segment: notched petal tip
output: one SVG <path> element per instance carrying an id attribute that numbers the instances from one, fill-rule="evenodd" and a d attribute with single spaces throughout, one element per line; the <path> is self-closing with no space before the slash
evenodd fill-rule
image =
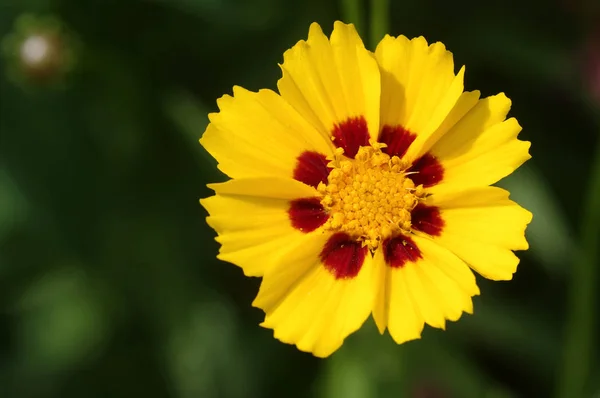
<path id="1" fill-rule="evenodd" d="M 437 46 L 435 47 L 441 48 L 439 49 L 444 51 L 442 52 L 446 52 L 451 54 L 451 52 L 449 51 L 444 43 L 440 41 L 436 41 L 432 43 L 431 42 L 430 47 Z"/>
<path id="2" fill-rule="evenodd" d="M 504 267 L 501 271 L 495 270 L 496 271 L 493 275 L 483 270 L 475 271 L 483 277 L 489 280 L 496 281 L 511 281 L 516 273 L 518 269 L 520 262 L 520 258 L 513 252 L 510 253 L 511 261 L 504 262 Z M 514 252 L 519 249 L 513 249 Z"/>
<path id="3" fill-rule="evenodd" d="M 295 45 L 283 52 L 283 63 L 280 63 L 279 65 L 283 73 L 287 70 L 285 68 L 286 63 L 291 62 L 295 59 L 300 58 L 308 51 L 309 45 L 306 40 L 299 40 Z"/>
<path id="4" fill-rule="evenodd" d="M 526 225 L 528 225 L 532 222 L 533 218 L 533 214 L 532 212 L 528 210 L 523 208 L 527 214 L 526 223 Z"/>
<path id="5" fill-rule="evenodd" d="M 518 262 L 515 266 L 514 270 L 512 272 L 500 275 L 494 277 L 490 277 L 483 275 L 485 278 L 496 282 L 505 282 L 512 281 L 515 274 L 517 270 Z"/>
<path id="6" fill-rule="evenodd" d="M 361 38 L 356 29 L 354 24 L 350 23 L 344 23 L 340 21 L 336 21 L 331 35 L 331 39 L 332 43 L 339 39 L 343 37 L 350 40 L 355 42 L 358 46 L 364 48 L 364 45 Z"/>
<path id="7" fill-rule="evenodd" d="M 403 344 L 407 343 L 411 341 L 420 340 L 422 337 L 422 332 L 424 328 L 424 323 L 421 327 L 420 331 L 418 333 L 410 334 L 406 334 L 392 333 L 390 330 L 390 335 L 396 344 L 400 345 Z"/>
<path id="8" fill-rule="evenodd" d="M 233 96 L 229 94 L 225 94 L 216 100 L 217 106 L 219 109 L 219 111 L 221 111 L 230 104 L 233 100 Z M 216 116 L 221 112 L 214 112 L 209 114 L 209 120 L 211 116 Z M 233 88 L 232 91 L 233 93 Z"/>
<path id="9" fill-rule="evenodd" d="M 308 38 L 309 38 L 310 40 L 311 36 L 316 35 L 324 36 L 323 30 L 322 29 L 319 23 L 315 22 L 312 22 L 309 28 Z"/>
<path id="10" fill-rule="evenodd" d="M 314 356 L 320 358 L 327 358 L 337 351 L 344 343 L 345 339 L 333 343 L 325 344 L 321 341 L 312 339 L 306 339 L 287 336 L 274 326 L 267 317 L 267 319 L 259 324 L 260 327 L 273 330 L 273 338 L 285 344 L 288 344 L 296 347 L 300 351 Z M 253 307 L 261 308 L 253 303 Z"/>
<path id="11" fill-rule="evenodd" d="M 379 42 L 376 47 L 378 47 L 381 43 L 385 42 L 389 42 L 391 40 L 395 40 L 395 37 L 391 36 L 391 35 L 386 33 L 382 39 Z M 400 37 L 399 35 L 398 37 Z"/>
<path id="12" fill-rule="evenodd" d="M 525 153 L 523 163 L 524 163 L 530 159 L 532 158 L 532 156 L 530 152 L 531 146 L 531 142 L 529 141 L 522 141 L 520 140 L 518 141 L 522 143 Z"/>
<path id="13" fill-rule="evenodd" d="M 334 30 L 337 29 L 343 29 L 348 28 L 353 30 L 356 31 L 355 25 L 352 23 L 348 23 L 341 21 L 338 20 L 334 22 Z"/>
<path id="14" fill-rule="evenodd" d="M 208 183 L 210 184 L 206 184 L 206 187 L 215 192 L 216 193 L 219 188 L 226 183 Z M 201 204 L 202 202 L 202 201 L 206 201 L 210 199 L 210 197 L 208 198 L 201 199 Z"/>
<path id="15" fill-rule="evenodd" d="M 411 40 L 411 44 L 424 47 L 428 47 L 429 46 L 428 42 L 424 36 L 419 36 L 412 39 Z"/>
<path id="16" fill-rule="evenodd" d="M 215 122 L 216 119 L 218 119 L 220 112 L 221 108 L 219 104 L 219 102 L 224 96 L 217 100 L 217 106 L 219 107 L 219 111 L 217 112 L 210 112 L 208 115 L 209 122 L 210 122 L 206 129 L 204 134 L 206 134 L 206 130 L 207 132 L 210 126 L 211 128 L 211 124 Z"/>
<path id="17" fill-rule="evenodd" d="M 200 205 L 204 208 L 208 210 L 207 206 L 209 206 L 210 198 L 214 197 L 212 196 L 210 197 L 204 198 L 200 198 L 199 201 Z"/>
<path id="18" fill-rule="evenodd" d="M 201 136 L 198 141 L 207 153 L 216 160 L 216 154 L 218 151 L 219 146 L 218 142 L 220 137 L 222 133 L 216 126 L 219 122 L 220 118 L 220 113 L 210 113 L 209 116 L 209 123 Z M 219 165 L 217 160 L 217 162 L 217 168 Z"/>
<path id="19" fill-rule="evenodd" d="M 511 117 L 500 123 L 510 124 L 514 125 L 513 129 L 515 133 L 513 134 L 517 135 L 522 131 L 522 127 L 518 120 L 514 117 Z M 506 105 L 506 110 L 507 114 L 510 109 L 510 105 Z"/>
<path id="20" fill-rule="evenodd" d="M 233 97 L 240 96 L 247 94 L 253 93 L 252 91 L 248 90 L 243 87 L 238 85 L 235 85 L 232 87 Z"/>
<path id="21" fill-rule="evenodd" d="M 376 47 L 376 51 L 375 52 L 383 46 L 385 46 L 393 43 L 398 39 L 402 38 L 406 39 L 406 37 L 402 35 L 395 37 L 388 34 L 385 34 L 385 35 L 379 42 Z"/>
<path id="22" fill-rule="evenodd" d="M 530 247 L 529 242 L 527 238 L 527 229 L 533 218 L 533 213 L 523 208 L 522 207 L 524 215 L 524 219 L 522 235 L 523 236 L 522 240 L 518 246 L 515 246 L 514 251 L 524 251 L 529 250 Z"/>
<path id="23" fill-rule="evenodd" d="M 505 102 L 508 109 L 510 109 L 512 105 L 512 100 L 503 92 L 501 92 L 491 97 L 492 98 L 496 98 L 500 101 L 501 101 Z"/>
<path id="24" fill-rule="evenodd" d="M 377 322 L 374 318 L 377 329 L 380 334 L 381 335 L 385 334 L 385 332 L 387 329 L 387 325 L 384 323 Z"/>

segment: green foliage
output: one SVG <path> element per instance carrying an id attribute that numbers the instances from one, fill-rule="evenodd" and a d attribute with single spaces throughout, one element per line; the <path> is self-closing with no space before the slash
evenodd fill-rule
<path id="1" fill-rule="evenodd" d="M 502 2 L 390 1 L 391 34 L 423 35 L 430 41 L 442 41 L 454 52 L 457 64 L 467 64 L 467 89 L 480 88 L 485 96 L 503 91 L 514 101 L 512 113 L 524 127 L 523 138 L 532 141 L 533 161 L 501 184 L 536 216 L 528 232 L 531 250 L 521 254 L 521 266 L 512 283 L 479 282 L 483 294 L 475 299 L 475 314 L 449 325 L 446 332 L 426 328 L 423 339 L 397 347 L 388 335 L 379 336 L 371 320 L 328 360 L 319 360 L 275 340 L 271 331 L 258 327 L 262 314 L 251 306 L 259 280 L 244 277 L 239 268 L 216 260 L 217 245 L 197 199 L 210 195 L 205 183 L 225 180 L 198 142 L 217 98 L 238 84 L 253 90 L 275 86 L 283 51 L 305 36 L 311 21 L 318 21 L 327 32 L 341 13 L 338 2 L 266 0 L 247 2 L 240 0 L 38 0 L 0 2 L 0 39 L 14 35 L 16 22 L 24 13 L 58 18 L 78 45 L 76 67 L 65 75 L 62 89 L 9 79 L 10 56 L 0 61 L 0 397 L 44 398 L 49 397 L 308 397 L 548 397 L 553 392 L 561 367 L 564 323 L 567 318 L 567 279 L 580 246 L 581 210 L 598 132 L 598 105 L 588 100 L 577 54 L 590 30 L 585 24 L 590 18 L 558 1 Z M 593 376 L 599 375 L 598 347 L 591 347 Z M 600 389 L 593 381 L 584 395 Z"/>

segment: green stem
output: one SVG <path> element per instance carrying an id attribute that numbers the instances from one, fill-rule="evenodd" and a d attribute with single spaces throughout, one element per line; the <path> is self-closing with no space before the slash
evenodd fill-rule
<path id="1" fill-rule="evenodd" d="M 341 6 L 342 20 L 347 23 L 353 23 L 359 34 L 364 33 L 363 28 L 364 24 L 363 15 L 361 8 L 361 0 L 341 0 L 340 3 Z"/>
<path id="2" fill-rule="evenodd" d="M 389 0 L 370 0 L 371 7 L 370 12 L 370 31 L 369 37 L 371 50 L 375 50 L 376 46 L 386 33 L 389 33 L 389 15 L 390 13 Z"/>
<path id="3" fill-rule="evenodd" d="M 600 137 L 591 171 L 581 223 L 580 240 L 581 244 L 573 265 L 570 286 L 565 342 L 562 370 L 559 374 L 559 382 L 557 392 L 557 398 L 583 398 L 585 394 L 596 346 L 594 341 L 595 335 L 594 325 L 596 312 L 595 305 L 595 295 L 598 272 L 597 268 L 600 261 L 600 252 L 599 248 L 600 236 Z"/>

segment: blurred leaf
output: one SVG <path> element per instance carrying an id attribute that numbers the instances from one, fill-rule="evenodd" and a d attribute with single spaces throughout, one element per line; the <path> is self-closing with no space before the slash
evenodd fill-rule
<path id="1" fill-rule="evenodd" d="M 361 396 L 382 398 L 415 397 L 425 393 L 458 398 L 549 396 L 560 346 L 559 329 L 563 323 L 564 278 L 579 243 L 574 236 L 591 143 L 599 129 L 582 94 L 576 57 L 585 29 L 564 1 L 502 2 L 390 2 L 391 33 L 441 40 L 456 54 L 456 64 L 466 63 L 472 86 L 484 93 L 506 91 L 514 101 L 514 112 L 523 124 L 525 137 L 534 141 L 534 162 L 502 183 L 514 199 L 535 214 L 527 235 L 532 250 L 519 254 L 523 262 L 512 283 L 480 282 L 483 295 L 475 300 L 475 314 L 448 325 L 446 332 L 426 327 L 421 340 L 396 345 L 387 333 L 381 337 L 370 320 L 331 357 L 323 361 L 274 339 L 272 331 L 258 327 L 264 315 L 250 304 L 260 281 L 244 277 L 240 268 L 216 260 L 217 243 L 196 200 L 209 194 L 204 183 L 224 180 L 198 141 L 208 122 L 207 113 L 216 110 L 214 100 L 238 84 L 252 90 L 276 86 L 283 52 L 306 35 L 310 22 L 317 20 L 328 34 L 341 9 L 339 3 L 316 0 L 152 0 L 111 1 L 91 0 L 10 0 L 0 2 L 0 37 L 9 35 L 19 14 L 41 12 L 53 14 L 70 25 L 83 43 L 81 62 L 65 91 L 23 90 L 6 79 L 4 62 L 0 69 L 0 257 L 16 265 L 17 272 L 1 273 L 4 312 L 0 312 L 0 396 L 26 398 L 185 397 L 254 397 Z"/>
<path id="2" fill-rule="evenodd" d="M 497 297 L 485 295 L 475 300 L 475 315 L 466 317 L 455 324 L 451 324 L 452 333 L 457 340 L 473 345 L 484 347 L 488 351 L 494 353 L 498 360 L 513 364 L 511 368 L 518 373 L 527 371 L 529 380 L 543 380 L 553 373 L 554 364 L 559 356 L 558 348 L 560 345 L 559 332 L 547 318 L 547 314 L 538 314 L 539 309 L 535 306 L 507 299 L 502 300 Z"/>
<path id="3" fill-rule="evenodd" d="M 530 164 L 524 166 L 508 178 L 501 181 L 498 185 L 510 191 L 512 199 L 533 213 L 533 219 L 527 230 L 527 237 L 530 244 L 530 252 L 537 258 L 548 274 L 555 277 L 565 275 L 575 251 L 576 246 L 573 232 L 568 226 L 565 216 L 541 173 Z"/>
<path id="4" fill-rule="evenodd" d="M 184 135 L 187 144 L 196 146 L 205 129 L 209 122 L 208 116 L 209 112 L 208 108 L 203 105 L 190 94 L 182 91 L 176 91 L 169 94 L 165 101 L 165 108 L 167 113 L 176 124 Z"/>
<path id="5" fill-rule="evenodd" d="M 22 366 L 37 374 L 54 374 L 71 369 L 93 359 L 93 354 L 97 353 L 105 339 L 110 326 L 96 294 L 80 270 L 71 266 L 42 276 L 24 295 L 17 304 L 22 321 L 19 326 L 21 356 L 20 361 Z"/>
<path id="6" fill-rule="evenodd" d="M 183 91 L 171 92 L 166 98 L 165 103 L 165 111 L 178 128 L 184 139 L 184 141 L 190 148 L 194 148 L 193 152 L 198 154 L 199 165 L 204 171 L 205 179 L 210 182 L 214 182 L 223 180 L 223 176 L 217 169 L 215 159 L 199 144 L 199 140 L 204 132 L 209 122 L 208 116 L 209 112 L 208 108 L 194 98 L 190 94 Z"/>
<path id="7" fill-rule="evenodd" d="M 518 79 L 540 83 L 549 83 L 556 84 L 558 80 L 562 86 L 567 84 L 567 76 L 571 76 L 574 65 L 569 54 L 564 48 L 561 42 L 555 38 L 559 31 L 546 32 L 531 28 L 531 23 L 522 16 L 516 17 L 514 13 L 508 13 L 507 18 L 512 15 L 511 26 L 507 27 L 505 18 L 499 17 L 508 10 L 503 7 L 496 10 L 492 10 L 486 15 L 460 27 L 459 32 L 463 37 L 468 36 L 468 40 L 461 40 L 468 45 L 468 51 L 477 54 L 476 62 L 485 61 L 497 68 L 505 71 Z M 473 36 L 474 31 L 479 33 Z"/>
<path id="8" fill-rule="evenodd" d="M 21 9 L 25 9 L 29 12 L 42 12 L 46 11 L 52 4 L 52 0 L 3 0 L 2 4 L 0 4 L 0 9 L 3 5 L 8 8 Z"/>
<path id="9" fill-rule="evenodd" d="M 281 14 L 283 3 L 273 0 L 255 0 L 251 2 L 245 2 L 233 0 L 169 0 L 168 4 L 179 8 L 184 11 L 192 13 L 196 15 L 205 22 L 214 24 L 216 20 L 222 22 L 220 28 L 234 29 L 238 30 L 252 28 L 266 28 L 273 25 L 275 18 Z M 167 0 L 155 0 L 154 1 L 164 2 Z"/>
<path id="10" fill-rule="evenodd" d="M 0 244 L 4 237 L 10 230 L 26 220 L 28 212 L 28 205 L 24 196 L 20 191 L 6 169 L 0 167 Z"/>
<path id="11" fill-rule="evenodd" d="M 255 392 L 256 383 L 250 376 L 251 364 L 244 354 L 244 350 L 239 344 L 238 326 L 234 313 L 224 297 L 213 296 L 208 300 L 199 306 L 190 313 L 190 318 L 175 327 L 167 347 L 167 354 L 171 376 L 173 379 L 178 396 L 184 398 L 207 397 L 217 397 L 230 398 L 258 396 Z"/>
<path id="12" fill-rule="evenodd" d="M 325 361 L 325 369 L 318 381 L 318 393 L 322 398 L 339 397 L 377 397 L 382 398 L 402 396 L 408 391 L 407 378 L 407 361 L 404 346 L 395 346 L 390 350 L 390 336 L 380 336 L 372 320 L 368 320 L 359 331 L 348 337 L 340 349 Z"/>
<path id="13" fill-rule="evenodd" d="M 450 391 L 449 397 L 472 398 L 487 397 L 490 391 L 497 390 L 504 391 L 491 380 L 490 376 L 465 354 L 461 347 L 451 343 L 447 337 L 433 336 L 429 335 L 426 340 L 419 341 L 417 347 L 413 350 L 412 358 L 419 367 L 422 381 L 425 376 L 438 381 L 442 389 Z"/>
<path id="14" fill-rule="evenodd" d="M 489 391 L 483 396 L 486 398 L 515 398 L 518 397 L 514 394 L 506 390 L 498 389 L 493 389 Z"/>
<path id="15" fill-rule="evenodd" d="M 376 397 L 377 381 L 372 378 L 372 373 L 368 368 L 373 365 L 360 356 L 354 355 L 351 350 L 345 349 L 331 359 L 324 374 L 324 385 L 322 388 L 320 396 L 324 398 L 363 398 Z"/>

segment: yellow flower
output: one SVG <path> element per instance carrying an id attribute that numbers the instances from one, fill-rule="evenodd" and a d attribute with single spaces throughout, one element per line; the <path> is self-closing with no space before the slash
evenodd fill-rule
<path id="1" fill-rule="evenodd" d="M 489 186 L 511 173 L 529 158 L 529 143 L 516 139 L 521 128 L 515 118 L 505 119 L 512 103 L 504 94 L 480 99 L 480 92 L 463 92 L 464 67 L 455 75 L 452 54 L 440 43 L 429 45 L 424 38 L 384 37 L 374 54 L 366 50 L 353 26 L 336 22 L 329 40 L 316 23 L 311 25 L 307 41 L 301 41 L 285 53 L 277 91 L 261 90 L 256 93 L 237 87 L 217 101 L 220 111 L 209 115 L 210 123 L 200 141 L 231 181 L 209 185 L 216 195 L 200 201 L 210 214 L 206 221 L 216 230 L 221 247 L 218 258 L 241 267 L 246 275 L 264 278 L 253 305 L 265 311 L 264 327 L 273 329 L 276 338 L 322 358 L 331 354 L 372 314 L 381 334 L 387 329 L 397 344 L 419 338 L 425 323 L 443 330 L 446 320 L 456 321 L 463 312 L 473 313 L 472 296 L 480 294 L 471 268 L 489 280 L 511 280 L 519 260 L 512 251 L 528 249 L 524 233 L 532 214 L 511 201 L 507 191 Z"/>

